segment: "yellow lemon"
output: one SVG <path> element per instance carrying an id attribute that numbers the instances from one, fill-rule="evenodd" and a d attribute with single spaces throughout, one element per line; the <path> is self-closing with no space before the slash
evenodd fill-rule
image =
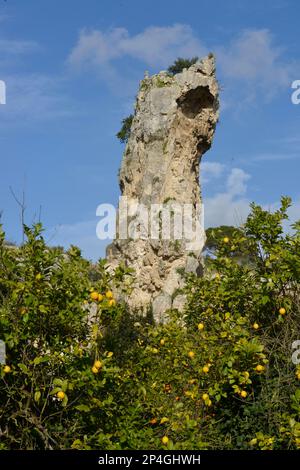
<path id="1" fill-rule="evenodd" d="M 112 300 L 109 300 L 109 306 L 111 307 L 116 305 L 116 301 L 114 299 L 110 299 Z"/>
<path id="2" fill-rule="evenodd" d="M 223 242 L 227 244 L 228 242 L 229 244 L 229 237 L 224 237 L 223 240 Z"/>
<path id="3" fill-rule="evenodd" d="M 98 293 L 94 291 L 94 292 L 91 293 L 90 296 L 92 300 L 97 301 L 98 299 L 98 295 L 99 295 Z"/>
<path id="4" fill-rule="evenodd" d="M 163 339 L 160 340 L 160 345 L 164 346 L 163 345 L 165 344 L 165 340 Z"/>
<path id="5" fill-rule="evenodd" d="M 96 360 L 98 361 L 95 361 L 94 366 L 95 367 L 98 369 L 100 369 L 102 366 L 102 362 L 100 360 Z"/>
<path id="6" fill-rule="evenodd" d="M 259 365 L 256 366 L 256 370 L 257 372 L 261 372 L 264 371 L 265 367 L 264 366 L 259 364 Z"/>
<path id="7" fill-rule="evenodd" d="M 259 326 L 258 323 L 255 322 L 253 325 L 253 329 L 257 330 L 258 328 L 259 330 Z"/>
<path id="8" fill-rule="evenodd" d="M 283 307 L 282 306 L 279 310 L 279 314 L 281 315 L 285 315 L 286 313 L 286 309 Z"/>
<path id="9" fill-rule="evenodd" d="M 3 369 L 4 373 L 10 373 L 11 371 L 11 367 L 9 365 L 5 365 Z"/>
<path id="10" fill-rule="evenodd" d="M 193 351 L 189 351 L 188 354 L 189 358 L 192 358 L 190 359 L 194 358 L 195 354 Z"/>
<path id="11" fill-rule="evenodd" d="M 112 291 L 108 290 L 110 291 L 105 292 L 107 293 L 105 294 L 107 299 L 112 299 L 113 298 L 113 294 Z"/>
<path id="12" fill-rule="evenodd" d="M 111 358 L 112 357 L 114 353 L 112 352 L 108 352 L 107 355 L 107 357 Z"/>
<path id="13" fill-rule="evenodd" d="M 207 406 L 211 406 L 212 405 L 212 401 L 209 399 L 207 403 Z"/>
<path id="14" fill-rule="evenodd" d="M 63 391 L 59 391 L 58 393 L 57 391 L 57 398 L 61 400 L 63 400 L 65 397 L 65 393 Z"/>
<path id="15" fill-rule="evenodd" d="M 203 323 L 199 323 L 198 326 L 198 330 L 202 331 L 204 328 L 204 324 Z"/>
<path id="16" fill-rule="evenodd" d="M 300 372 L 297 372 L 296 375 L 297 379 L 300 380 Z"/>
<path id="17" fill-rule="evenodd" d="M 160 424 L 163 424 L 169 421 L 170 420 L 166 417 L 163 417 L 160 422 Z"/>
<path id="18" fill-rule="evenodd" d="M 240 394 L 242 398 L 246 398 L 247 396 L 247 392 L 244 390 L 242 390 Z"/>
<path id="19" fill-rule="evenodd" d="M 167 445 L 169 441 L 169 438 L 167 436 L 163 436 L 162 439 L 162 443 L 165 445 Z"/>
<path id="20" fill-rule="evenodd" d="M 205 392 L 202 396 L 203 401 L 205 401 L 209 399 L 209 395 L 206 393 Z"/>
<path id="21" fill-rule="evenodd" d="M 103 301 L 104 297 L 102 294 L 98 294 L 98 299 L 96 299 L 100 302 Z"/>
<path id="22" fill-rule="evenodd" d="M 92 367 L 92 371 L 95 375 L 96 374 L 99 372 L 99 368 L 98 368 L 95 366 Z"/>
<path id="23" fill-rule="evenodd" d="M 209 371 L 209 367 L 208 366 L 204 366 L 202 369 L 202 370 L 204 373 L 208 373 Z"/>
<path id="24" fill-rule="evenodd" d="M 250 375 L 248 371 L 245 371 L 244 374 L 245 378 L 248 379 Z"/>

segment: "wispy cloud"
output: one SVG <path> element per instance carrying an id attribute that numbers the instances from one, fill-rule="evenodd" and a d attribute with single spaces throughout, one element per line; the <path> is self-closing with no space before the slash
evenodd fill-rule
<path id="1" fill-rule="evenodd" d="M 289 86 L 295 73 L 300 72 L 300 64 L 290 60 L 286 60 L 284 56 L 284 47 L 277 45 L 275 39 L 268 29 L 258 29 L 244 30 L 227 45 L 214 44 L 206 45 L 189 25 L 183 24 L 175 24 L 170 26 L 161 27 L 151 26 L 135 35 L 131 35 L 126 28 L 114 28 L 108 31 L 96 30 L 82 30 L 79 35 L 78 41 L 68 57 L 67 63 L 71 66 L 83 71 L 88 67 L 93 67 L 100 76 L 107 80 L 118 75 L 118 60 L 126 57 L 135 59 L 151 67 L 166 67 L 178 56 L 190 57 L 195 55 L 202 56 L 210 50 L 216 51 L 219 74 L 226 90 L 224 99 L 228 108 L 234 106 L 238 99 L 243 105 L 253 103 L 260 93 L 268 101 L 283 87 Z"/>
<path id="2" fill-rule="evenodd" d="M 166 66 L 179 55 L 187 56 L 204 54 L 206 50 L 200 41 L 196 36 L 190 26 L 182 24 L 175 24 L 171 26 L 161 27 L 152 26 L 147 28 L 139 34 L 131 35 L 126 28 L 115 28 L 108 31 L 92 30 L 82 30 L 76 45 L 69 55 L 68 63 L 74 66 L 83 66 L 87 64 L 99 67 L 126 56 L 139 60 L 151 66 Z"/>
<path id="3" fill-rule="evenodd" d="M 4 14 L 0 14 L 0 23 L 5 22 L 9 17 L 9 15 Z"/>
<path id="4" fill-rule="evenodd" d="M 244 31 L 227 46 L 218 49 L 219 62 L 225 76 L 235 79 L 243 79 L 248 82 L 253 81 L 260 81 L 265 87 L 275 83 L 279 86 L 290 83 L 289 78 L 290 69 L 289 64 L 284 61 L 282 57 L 284 52 L 283 48 L 275 45 L 272 35 L 269 30 L 265 29 L 259 30 L 248 30 Z"/>
<path id="5" fill-rule="evenodd" d="M 249 212 L 249 205 L 250 201 L 245 197 L 247 190 L 247 182 L 250 178 L 250 175 L 240 168 L 233 168 L 227 176 L 224 183 L 225 186 L 223 191 L 217 193 L 211 197 L 204 198 L 205 219 L 205 224 L 207 228 L 209 227 L 223 225 L 239 225 L 244 222 Z"/>
<path id="6" fill-rule="evenodd" d="M 0 53 L 2 56 L 5 55 L 15 55 L 26 54 L 30 53 L 35 52 L 41 49 L 41 47 L 38 43 L 34 41 L 21 40 L 1 39 L 0 37 Z"/>
<path id="7" fill-rule="evenodd" d="M 82 221 L 71 224 L 64 224 L 48 230 L 46 236 L 49 244 L 53 246 L 62 246 L 67 249 L 72 245 L 78 246 L 82 251 L 83 256 L 87 258 L 95 261 L 101 258 L 105 257 L 105 247 L 112 241 L 108 240 L 99 240 L 96 235 L 97 219 L 94 220 Z"/>
<path id="8" fill-rule="evenodd" d="M 5 79 L 7 90 L 7 101 L 6 105 L 0 108 L 1 121 L 5 124 L 19 125 L 23 125 L 29 122 L 38 122 L 55 118 L 73 116 L 76 112 L 74 104 L 65 90 L 66 86 L 65 80 L 61 78 L 35 74 L 37 75 L 9 75 L 2 77 Z"/>
<path id="9" fill-rule="evenodd" d="M 257 162 L 279 161 L 298 159 L 300 157 L 300 153 L 262 153 L 254 156 L 250 161 Z"/>
<path id="10" fill-rule="evenodd" d="M 224 180 L 224 191 L 216 192 L 212 197 L 204 198 L 205 228 L 223 225 L 229 225 L 238 226 L 244 223 L 250 211 L 250 204 L 251 200 L 247 197 L 248 183 L 251 176 L 240 168 L 234 168 L 229 172 Z M 300 219 L 300 199 L 294 201 L 291 207 L 288 211 L 289 219 L 284 225 L 285 231 L 289 231 L 291 224 Z M 262 204 L 263 209 L 274 211 L 280 207 L 280 201 Z"/>
<path id="11" fill-rule="evenodd" d="M 281 90 L 289 88 L 293 78 L 300 70 L 300 65 L 297 61 L 289 60 L 285 59 L 285 48 L 276 44 L 275 39 L 272 34 L 268 29 L 255 29 L 243 31 L 226 46 L 216 47 L 217 59 L 227 89 L 242 97 L 242 105 L 255 102 L 258 96 L 267 101 L 271 99 Z M 239 88 L 238 82 L 243 82 L 243 87 Z"/>
<path id="12" fill-rule="evenodd" d="M 218 162 L 208 162 L 204 161 L 206 162 L 201 163 L 201 181 L 202 183 L 206 183 L 212 180 L 220 177 L 223 173 L 225 169 L 225 165 Z"/>

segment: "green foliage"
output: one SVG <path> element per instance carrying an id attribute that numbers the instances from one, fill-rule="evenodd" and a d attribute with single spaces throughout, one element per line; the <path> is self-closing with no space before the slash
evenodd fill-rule
<path id="1" fill-rule="evenodd" d="M 238 239 L 239 243 L 235 246 L 234 244 L 232 245 L 231 256 L 237 260 L 241 263 L 251 263 L 253 255 L 251 251 L 248 240 L 244 235 L 242 228 L 238 227 L 228 226 L 218 226 L 220 227 L 207 228 L 206 233 L 205 254 L 209 257 L 214 256 L 215 252 L 222 240 L 234 240 Z M 209 263 L 209 259 L 207 259 L 207 263 Z"/>
<path id="2" fill-rule="evenodd" d="M 120 130 L 116 135 L 118 139 L 119 139 L 121 143 L 127 143 L 129 138 L 132 124 L 133 118 L 134 117 L 132 114 L 122 120 L 122 126 Z"/>
<path id="3" fill-rule="evenodd" d="M 114 299 L 115 287 L 131 292 L 131 273 L 122 265 L 110 275 L 104 261 L 92 266 L 82 258 L 78 248 L 73 247 L 66 253 L 48 248 L 41 235 L 41 226 L 26 227 L 27 242 L 13 251 L 4 246 L 4 234 L 0 232 L 0 338 L 5 340 L 7 347 L 7 366 L 2 368 L 0 376 L 0 423 L 1 449 L 300 449 L 300 366 L 293 365 L 291 358 L 293 341 L 300 338 L 299 307 L 300 247 L 300 224 L 295 224 L 293 234 L 284 234 L 282 224 L 287 218 L 289 198 L 283 198 L 281 208 L 272 214 L 254 204 L 245 226 L 239 229 L 219 228 L 213 238 L 213 256 L 208 260 L 204 277 L 186 276 L 185 292 L 187 300 L 184 316 L 176 311 L 171 311 L 166 324 L 155 324 L 151 318 L 129 312 L 126 306 Z M 251 263 L 242 263 L 236 253 L 251 252 Z"/>
<path id="4" fill-rule="evenodd" d="M 175 75 L 183 71 L 184 68 L 188 68 L 197 62 L 199 59 L 198 57 L 194 57 L 190 59 L 186 59 L 181 57 L 178 57 L 174 62 L 173 64 L 168 67 L 168 73 L 172 74 L 170 75 Z"/>
<path id="5" fill-rule="evenodd" d="M 163 80 L 159 77 L 157 77 L 156 81 L 156 85 L 158 88 L 162 88 L 165 87 L 170 86 L 170 82 L 167 82 Z"/>

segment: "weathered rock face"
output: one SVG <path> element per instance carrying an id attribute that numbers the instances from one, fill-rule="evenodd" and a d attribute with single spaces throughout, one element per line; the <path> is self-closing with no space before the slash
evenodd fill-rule
<path id="1" fill-rule="evenodd" d="M 203 228 L 197 227 L 197 243 L 182 230 L 180 235 L 181 221 L 174 216 L 182 210 L 182 226 L 186 225 L 186 220 L 199 219 L 201 208 L 201 199 L 199 183 L 199 163 L 203 154 L 210 148 L 218 116 L 218 86 L 215 75 L 215 64 L 213 56 L 209 56 L 171 78 L 165 71 L 141 81 L 130 136 L 124 154 L 120 172 L 120 187 L 123 198 L 127 198 L 128 219 L 124 220 L 124 210 L 119 210 L 119 222 L 129 230 L 127 236 L 119 232 L 117 237 L 107 250 L 107 257 L 112 268 L 122 261 L 135 270 L 136 279 L 132 293 L 127 300 L 130 306 L 145 309 L 151 304 L 155 318 L 159 320 L 166 310 L 172 307 L 181 308 L 184 301 L 183 295 L 175 295 L 182 285 L 182 275 L 179 271 L 201 272 L 201 253 L 205 240 Z M 153 224 L 162 229 L 162 210 L 168 208 L 170 215 L 171 239 L 161 234 L 157 236 L 151 232 Z M 149 219 L 143 217 L 137 203 L 148 209 Z M 193 208 L 193 216 L 184 217 L 186 204 Z M 177 232 L 174 237 L 173 229 Z"/>

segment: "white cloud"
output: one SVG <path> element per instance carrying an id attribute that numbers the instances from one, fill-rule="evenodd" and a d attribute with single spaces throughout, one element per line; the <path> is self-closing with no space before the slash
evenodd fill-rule
<path id="1" fill-rule="evenodd" d="M 39 50 L 40 48 L 39 44 L 34 41 L 19 40 L 1 39 L 0 40 L 0 53 L 2 56 L 5 55 L 18 55 L 30 53 L 34 52 Z"/>
<path id="2" fill-rule="evenodd" d="M 267 29 L 259 29 L 257 30 L 248 30 L 244 31 L 226 47 L 216 47 L 217 59 L 220 68 L 225 79 L 235 81 L 242 80 L 244 83 L 244 87 L 254 86 L 251 90 L 247 89 L 247 96 L 249 101 L 253 100 L 257 94 L 257 89 L 263 90 L 267 99 L 272 97 L 276 91 L 282 87 L 289 87 L 295 73 L 300 70 L 299 64 L 285 61 L 283 58 L 284 48 L 274 45 L 274 40 L 271 32 Z"/>
<path id="3" fill-rule="evenodd" d="M 205 228 L 223 225 L 228 225 L 239 226 L 245 221 L 247 216 L 249 213 L 249 200 L 242 198 L 234 199 L 229 193 L 220 193 L 212 197 L 204 199 Z"/>
<path id="4" fill-rule="evenodd" d="M 208 182 L 212 180 L 220 177 L 224 171 L 225 167 L 225 165 L 218 162 L 209 162 L 204 161 L 206 162 L 201 163 L 201 180 L 202 184 Z"/>
<path id="5" fill-rule="evenodd" d="M 237 168 L 233 168 L 231 171 L 226 183 L 227 187 L 228 194 L 232 196 L 231 197 L 244 195 L 246 193 L 247 187 L 246 182 L 250 179 L 250 175 L 245 172 L 244 170 Z"/>
<path id="6" fill-rule="evenodd" d="M 65 78 L 56 76 L 38 74 L 20 73 L 17 72 L 20 61 L 24 61 L 24 56 L 43 50 L 37 42 L 28 40 L 19 40 L 0 38 L 0 52 L 1 80 L 5 81 L 6 87 L 6 105 L 0 107 L 0 113 L 2 125 L 14 125 L 24 124 L 32 121 L 36 122 L 51 118 L 64 117 L 69 116 L 74 114 L 73 105 L 64 90 Z"/>
<path id="7" fill-rule="evenodd" d="M 216 194 L 212 197 L 204 198 L 205 222 L 205 226 L 207 227 L 223 225 L 239 225 L 244 222 L 249 212 L 249 205 L 250 201 L 246 198 L 244 196 L 247 190 L 247 182 L 250 178 L 250 175 L 244 172 L 244 170 L 237 168 L 233 168 L 229 174 L 225 182 L 226 190 Z"/>
<path id="8" fill-rule="evenodd" d="M 98 74 L 108 82 L 112 79 L 116 84 L 115 89 L 121 84 L 116 80 L 119 75 L 116 61 L 125 57 L 136 59 L 148 66 L 164 68 L 175 60 L 179 56 L 190 57 L 196 55 L 200 57 L 206 54 L 210 50 L 215 51 L 217 56 L 217 67 L 221 81 L 225 88 L 222 107 L 233 108 L 239 102 L 239 107 L 253 103 L 257 97 L 258 93 L 263 93 L 264 99 L 269 100 L 283 87 L 289 87 L 294 75 L 300 72 L 300 64 L 284 59 L 284 48 L 277 46 L 271 33 L 268 29 L 251 29 L 243 31 L 226 46 L 218 44 L 205 45 L 189 25 L 183 24 L 175 24 L 170 26 L 160 27 L 152 26 L 145 29 L 136 35 L 131 35 L 126 28 L 114 28 L 108 31 L 94 30 L 82 30 L 79 35 L 78 41 L 68 57 L 68 64 L 81 70 L 88 65 L 94 67 Z M 123 72 L 122 79 L 126 79 Z"/>
<path id="9" fill-rule="evenodd" d="M 245 222 L 247 217 L 250 212 L 250 200 L 245 195 L 247 191 L 247 183 L 251 176 L 239 168 L 233 168 L 230 172 L 225 181 L 226 190 L 217 193 L 210 197 L 204 198 L 205 228 L 223 225 L 228 225 L 239 226 Z M 292 224 L 300 219 L 300 199 L 294 201 L 288 211 L 289 220 L 283 223 L 284 230 L 288 233 Z M 262 204 L 263 209 L 273 211 L 278 210 L 281 202 L 277 201 L 269 204 Z"/>
<path id="10" fill-rule="evenodd" d="M 86 64 L 94 65 L 98 67 L 105 65 L 114 60 L 125 56 L 140 60 L 145 63 L 151 66 L 166 66 L 172 62 L 177 56 L 185 56 L 204 55 L 206 50 L 194 33 L 190 26 L 182 24 L 174 24 L 173 26 L 163 27 L 149 27 L 140 33 L 135 35 L 130 36 L 129 32 L 124 28 L 115 28 L 105 32 L 98 30 L 81 30 L 78 41 L 71 53 L 68 59 L 69 64 L 79 66 Z"/>
<path id="11" fill-rule="evenodd" d="M 254 156 L 254 157 L 250 159 L 255 162 L 272 161 L 282 161 L 287 160 L 298 159 L 300 154 L 296 153 L 261 153 L 263 154 L 258 154 Z"/>
<path id="12" fill-rule="evenodd" d="M 68 97 L 64 90 L 65 85 L 64 80 L 58 77 L 53 77 L 41 75 L 9 75 L 2 77 L 5 81 L 7 94 L 6 99 L 6 105 L 0 108 L 0 114 L 2 123 L 15 125 L 20 123 L 23 125 L 30 121 L 36 122 L 54 118 L 73 116 L 75 112 L 74 105 Z"/>
<path id="13" fill-rule="evenodd" d="M 96 228 L 98 220 L 91 220 L 89 221 L 84 221 L 71 224 L 63 224 L 57 227 L 47 230 L 48 243 L 53 246 L 62 246 L 67 249 L 72 245 L 78 246 L 82 251 L 83 256 L 87 258 L 95 261 L 102 257 L 105 257 L 105 247 L 112 241 L 108 240 L 99 240 L 96 235 Z"/>
<path id="14" fill-rule="evenodd" d="M 2 71 L 17 66 L 23 56 L 41 50 L 40 45 L 34 41 L 19 40 L 15 40 L 0 38 L 0 64 Z"/>

